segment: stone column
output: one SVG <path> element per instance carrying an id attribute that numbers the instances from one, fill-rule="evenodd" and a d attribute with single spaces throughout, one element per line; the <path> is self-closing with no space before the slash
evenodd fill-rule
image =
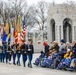
<path id="1" fill-rule="evenodd" d="M 60 32 L 59 28 L 60 24 L 57 20 L 55 27 L 55 37 L 57 42 L 60 42 L 60 33 L 59 30 Z"/>
<path id="2" fill-rule="evenodd" d="M 67 25 L 67 33 L 66 31 L 67 35 L 66 33 L 67 42 L 69 42 L 69 27 Z"/>
<path id="3" fill-rule="evenodd" d="M 59 26 L 56 28 L 58 29 L 57 32 L 58 32 L 57 37 L 57 41 L 60 42 L 60 33 Z"/>
<path id="4" fill-rule="evenodd" d="M 72 41 L 76 41 L 76 17 L 73 18 L 72 20 L 72 24 L 71 27 L 72 27 Z M 75 15 L 74 15 L 75 16 Z"/>
<path id="5" fill-rule="evenodd" d="M 58 27 L 56 23 L 55 28 L 55 41 L 58 41 Z"/>
<path id="6" fill-rule="evenodd" d="M 72 26 L 72 41 L 76 40 L 75 39 L 74 32 L 75 34 L 74 27 L 75 26 Z"/>
<path id="7" fill-rule="evenodd" d="M 50 22 L 50 18 L 48 21 L 48 25 L 47 30 L 48 30 L 47 35 L 48 43 L 49 45 L 51 41 L 52 43 L 52 30 Z"/>
<path id="8" fill-rule="evenodd" d="M 61 39 L 65 39 L 63 37 L 63 25 L 61 25 Z"/>

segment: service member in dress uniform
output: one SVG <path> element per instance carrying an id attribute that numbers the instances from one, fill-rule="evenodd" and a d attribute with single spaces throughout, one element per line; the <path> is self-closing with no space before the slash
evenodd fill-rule
<path id="1" fill-rule="evenodd" d="M 3 41 L 2 42 L 2 46 L 3 44 L 2 49 L 2 62 L 4 63 L 6 52 L 5 48 L 6 49 L 5 47 L 5 43 L 7 42 Z"/>
<path id="2" fill-rule="evenodd" d="M 21 52 L 21 48 L 20 50 L 21 44 L 20 43 L 16 45 L 17 47 L 17 65 L 20 66 L 21 66 L 20 62 Z"/>
<path id="3" fill-rule="evenodd" d="M 3 56 L 4 54 L 3 59 L 4 62 L 4 57 L 5 55 L 6 65 L 8 62 L 8 51 L 7 53 L 8 49 L 8 46 L 6 41 L 4 44 L 3 51 Z"/>
<path id="4" fill-rule="evenodd" d="M 11 64 L 11 60 L 12 52 L 10 45 L 8 45 L 8 49 L 7 53 L 8 51 L 8 56 L 9 64 Z"/>
<path id="5" fill-rule="evenodd" d="M 2 44 L 0 44 L 0 62 L 2 62 Z"/>
<path id="6" fill-rule="evenodd" d="M 21 47 L 21 50 L 23 62 L 24 67 L 26 67 L 26 63 L 27 57 L 26 46 L 24 39 Z"/>
<path id="7" fill-rule="evenodd" d="M 27 55 L 29 60 L 28 65 L 28 67 L 32 68 L 32 61 L 34 52 L 34 48 L 32 42 L 32 40 L 30 39 L 28 39 L 28 44 L 26 46 Z"/>
<path id="8" fill-rule="evenodd" d="M 13 45 L 11 45 L 12 52 L 13 58 L 13 64 L 16 65 L 16 57 L 17 47 L 15 43 L 13 41 Z"/>

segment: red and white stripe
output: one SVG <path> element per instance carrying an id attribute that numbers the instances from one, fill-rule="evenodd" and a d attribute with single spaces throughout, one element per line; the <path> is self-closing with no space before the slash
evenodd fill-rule
<path id="1" fill-rule="evenodd" d="M 21 33 L 21 39 L 20 37 L 21 42 L 20 40 L 21 43 L 23 39 L 24 41 L 24 37 L 26 32 L 26 27 L 24 26 Z"/>

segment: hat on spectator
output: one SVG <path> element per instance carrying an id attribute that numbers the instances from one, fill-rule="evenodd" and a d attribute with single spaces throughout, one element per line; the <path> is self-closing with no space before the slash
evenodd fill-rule
<path id="1" fill-rule="evenodd" d="M 65 43 L 64 39 L 62 39 L 61 42 L 64 43 Z"/>

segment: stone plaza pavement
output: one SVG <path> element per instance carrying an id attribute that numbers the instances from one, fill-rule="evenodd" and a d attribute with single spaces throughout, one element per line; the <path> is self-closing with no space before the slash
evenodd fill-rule
<path id="1" fill-rule="evenodd" d="M 27 67 L 23 67 L 23 65 L 19 66 L 11 65 L 13 64 L 9 65 L 11 64 L 0 63 L 0 75 L 76 75 L 76 72 L 63 71 L 59 70 L 55 70 L 47 68 L 43 68 L 39 67 L 33 65 L 33 68 L 29 68 L 26 66 Z M 34 56 L 33 63 L 34 61 L 39 55 L 40 54 L 38 54 L 34 54 Z M 22 63 L 21 62 L 21 64 L 22 64 Z"/>

